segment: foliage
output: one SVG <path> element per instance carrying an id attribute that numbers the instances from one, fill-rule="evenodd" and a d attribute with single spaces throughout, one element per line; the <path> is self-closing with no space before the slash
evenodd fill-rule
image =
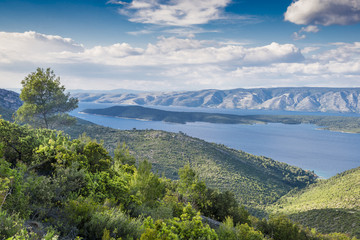
<path id="1" fill-rule="evenodd" d="M 19 164 L 17 168 L 14 169 L 10 168 L 10 164 L 3 159 L 0 159 L 0 172 L 1 190 L 2 190 L 1 194 L 1 198 L 2 202 L 1 203 L 0 210 L 4 209 L 11 213 L 17 213 L 20 217 L 24 218 L 28 217 L 31 211 L 28 207 L 29 203 L 29 198 L 26 193 L 26 189 L 28 185 L 24 178 L 25 170 L 23 165 Z"/>
<path id="2" fill-rule="evenodd" d="M 118 149 L 116 158 L 111 157 L 101 141 L 97 141 L 85 135 L 73 140 L 62 132 L 46 129 L 33 129 L 29 127 L 21 127 L 13 123 L 1 122 L 0 136 L 14 136 L 9 141 L 4 137 L 0 142 L 0 195 L 1 204 L 0 215 L 0 233 L 2 238 L 21 239 L 134 239 L 220 239 L 251 239 L 263 239 L 263 236 L 277 240 L 289 235 L 297 239 L 349 239 L 347 235 L 339 234 L 323 235 L 309 230 L 298 225 L 285 218 L 271 218 L 267 220 L 258 220 L 253 217 L 236 201 L 235 195 L 228 191 L 220 191 L 208 187 L 199 173 L 188 164 L 179 170 L 179 179 L 174 181 L 153 173 L 151 162 L 143 160 L 133 165 L 135 159 L 125 145 Z M 217 232 L 202 221 L 209 218 L 225 222 Z M 19 158 L 17 152 L 10 146 L 9 142 L 18 149 L 23 157 Z M 259 158 L 254 164 L 261 164 Z M 222 147 L 221 151 L 231 151 Z M 187 138 L 180 134 L 183 140 Z M 279 165 L 274 164 L 276 170 Z"/>
<path id="3" fill-rule="evenodd" d="M 302 188 L 316 181 L 316 175 L 312 172 L 303 170 L 299 168 L 264 157 L 255 156 L 241 151 L 231 149 L 219 144 L 209 143 L 199 139 L 190 137 L 182 133 L 174 133 L 152 130 L 120 130 L 104 127 L 80 120 L 77 124 L 71 127 L 65 127 L 62 129 L 73 137 L 77 137 L 84 132 L 89 136 L 98 140 L 104 139 L 104 146 L 111 153 L 116 149 L 120 141 L 120 147 L 124 142 L 128 147 L 128 151 L 138 159 L 147 159 L 152 165 L 153 172 L 158 172 L 168 178 L 175 180 L 179 179 L 178 170 L 189 163 L 190 167 L 197 172 L 200 179 L 205 182 L 207 186 L 218 189 L 221 192 L 229 191 L 234 193 L 234 196 L 238 203 L 245 205 L 248 209 L 261 208 L 265 205 L 275 201 L 295 187 Z"/>
<path id="4" fill-rule="evenodd" d="M 178 182 L 177 191 L 181 194 L 181 198 L 186 201 L 189 202 L 205 215 L 219 221 L 223 221 L 226 217 L 231 216 L 235 221 L 235 223 L 250 223 L 248 218 L 249 214 L 244 207 L 240 207 L 234 196 L 235 195 L 228 191 L 221 193 L 220 192 L 206 187 L 205 181 L 200 181 L 195 171 L 187 164 L 182 168 L 179 171 L 180 178 Z"/>
<path id="5" fill-rule="evenodd" d="M 70 97 L 70 93 L 65 93 L 65 87 L 60 84 L 60 78 L 55 75 L 53 71 L 49 68 L 45 69 L 38 68 L 35 72 L 31 73 L 21 82 L 23 87 L 20 96 L 21 100 L 25 103 L 16 111 L 16 119 L 21 122 L 27 122 L 37 126 L 47 128 L 54 127 L 56 123 L 67 124 L 72 124 L 75 119 L 70 117 L 65 113 L 77 108 L 78 100 L 74 98 Z"/>
<path id="6" fill-rule="evenodd" d="M 260 231 L 265 235 L 270 238 L 274 240 L 291 240 L 295 239 L 304 240 L 340 240 L 344 239 L 348 240 L 353 239 L 351 240 L 356 240 L 356 237 L 350 238 L 347 234 L 339 233 L 334 233 L 326 235 L 319 233 L 314 229 L 305 228 L 298 224 L 293 222 L 284 215 L 271 216 L 269 220 L 264 219 L 255 221 L 255 225 L 256 229 Z"/>
<path id="7" fill-rule="evenodd" d="M 130 165 L 134 165 L 136 162 L 136 158 L 130 154 L 130 153 L 129 149 L 124 142 L 122 145 L 119 142 L 115 150 L 114 151 L 114 162 L 118 162 L 124 165 L 126 164 Z"/>
<path id="8" fill-rule="evenodd" d="M 13 236 L 23 228 L 23 220 L 16 214 L 11 215 L 9 214 L 5 211 L 0 210 L 0 239 L 6 239 Z"/>
<path id="9" fill-rule="evenodd" d="M 234 224 L 233 220 L 231 217 L 227 217 L 224 222 L 220 226 L 217 232 L 219 239 L 238 240 L 236 239 L 249 240 L 260 240 L 265 239 L 263 235 L 260 231 L 256 231 L 254 228 L 250 227 L 247 223 L 243 224 L 237 224 L 235 227 Z"/>
<path id="10" fill-rule="evenodd" d="M 158 201 L 156 201 L 164 196 L 165 190 L 164 184 L 160 180 L 158 176 L 151 172 L 151 164 L 147 161 L 141 161 L 137 169 L 134 173 L 132 178 L 130 182 L 130 187 L 133 194 L 137 198 L 140 203 L 152 206 L 155 206 Z"/>
<path id="11" fill-rule="evenodd" d="M 22 161 L 27 162 L 32 161 L 33 149 L 39 144 L 35 135 L 33 130 L 32 132 L 27 126 L 20 126 L 16 124 L 0 119 L 0 142 L 2 146 L 3 150 L 3 157 L 15 167 L 16 161 Z"/>
<path id="12" fill-rule="evenodd" d="M 289 215 L 291 219 L 295 220 L 307 226 L 316 227 L 323 233 L 329 233 L 334 231 L 339 231 L 349 233 L 352 235 L 360 237 L 360 224 L 353 224 L 360 221 L 360 168 L 356 168 L 344 172 L 326 180 L 322 180 L 304 189 L 290 192 L 273 205 L 268 207 L 268 211 Z"/>
<path id="13" fill-rule="evenodd" d="M 147 218 L 144 224 L 145 231 L 142 235 L 140 239 L 144 240 L 159 239 L 185 239 L 205 239 L 209 240 L 214 239 L 218 239 L 218 238 L 214 230 L 207 225 L 203 225 L 200 215 L 193 210 L 189 204 L 183 209 L 183 213 L 180 218 L 176 218 L 164 221 L 158 220 L 154 223 L 151 218 Z"/>

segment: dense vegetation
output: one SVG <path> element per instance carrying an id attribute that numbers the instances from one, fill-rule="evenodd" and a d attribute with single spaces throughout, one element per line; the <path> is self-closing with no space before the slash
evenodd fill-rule
<path id="1" fill-rule="evenodd" d="M 328 130 L 348 132 L 360 133 L 360 117 L 329 116 L 319 116 L 297 115 L 240 115 L 215 113 L 195 112 L 183 112 L 167 111 L 137 106 L 114 106 L 109 108 L 99 109 L 86 109 L 82 111 L 85 113 L 128 118 L 141 119 L 155 121 L 161 121 L 177 123 L 196 122 L 222 123 L 225 124 L 245 124 L 268 123 L 299 124 L 305 123 L 306 124 L 314 124 Z"/>
<path id="2" fill-rule="evenodd" d="M 291 218 L 305 225 L 315 227 L 323 232 L 342 231 L 360 237 L 360 167 L 339 174 L 329 179 L 313 184 L 302 190 L 294 190 L 283 197 L 275 204 L 267 209 L 274 213 L 289 214 Z"/>
<path id="3" fill-rule="evenodd" d="M 344 234 L 336 233 L 325 235 L 293 223 L 282 215 L 260 220 L 250 216 L 244 208 L 239 206 L 232 193 L 228 191 L 221 192 L 209 188 L 198 177 L 195 171 L 187 164 L 179 170 L 179 179 L 175 182 L 151 172 L 151 163 L 142 160 L 135 166 L 136 159 L 130 154 L 125 146 L 118 145 L 112 158 L 102 144 L 84 135 L 74 140 L 61 132 L 45 129 L 33 129 L 0 119 L 0 239 L 150 239 L 270 239 L 278 240 L 297 239 L 351 239 Z M 208 224 L 203 222 L 201 215 L 223 222 L 217 229 L 210 228 Z"/>
<path id="4" fill-rule="evenodd" d="M 312 172 L 303 170 L 284 163 L 278 162 L 266 157 L 256 156 L 240 151 L 228 148 L 226 146 L 207 142 L 200 139 L 190 137 L 182 133 L 172 133 L 154 130 L 136 130 L 122 131 L 93 124 L 80 121 L 77 125 L 71 127 L 63 128 L 63 130 L 75 138 L 84 132 L 93 138 L 104 141 L 104 146 L 111 152 L 115 149 L 118 144 L 126 143 L 131 153 L 138 159 L 147 159 L 152 163 L 154 171 L 171 179 L 178 179 L 178 169 L 188 164 L 198 173 L 200 178 L 205 181 L 207 185 L 221 190 L 222 191 L 229 190 L 233 192 L 240 203 L 250 207 L 254 207 L 258 208 L 262 205 L 273 202 L 295 187 L 302 188 L 316 181 L 316 175 Z"/>

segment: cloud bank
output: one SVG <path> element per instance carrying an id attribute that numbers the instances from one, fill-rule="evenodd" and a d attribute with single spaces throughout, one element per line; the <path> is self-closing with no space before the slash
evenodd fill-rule
<path id="1" fill-rule="evenodd" d="M 345 25 L 354 24 L 360 22 L 360 1 L 356 0 L 297 0 L 292 3 L 287 9 L 285 16 L 285 20 L 296 24 L 303 25 L 322 25 L 327 26 L 336 24 L 341 25 Z"/>
<path id="2" fill-rule="evenodd" d="M 47 35 L 34 32 L 16 33 L 0 32 L 0 85 L 4 87 L 18 87 L 24 76 L 39 67 L 51 67 L 61 76 L 67 88 L 109 89 L 118 88 L 125 88 L 143 90 L 185 90 L 209 88 L 223 88 L 289 86 L 360 86 L 360 42 L 332 44 L 323 49 L 315 47 L 300 49 L 293 44 L 281 44 L 274 42 L 263 46 L 253 47 L 236 43 L 199 40 L 191 38 L 161 37 L 154 43 L 150 43 L 145 47 L 141 48 L 125 43 L 118 43 L 107 46 L 98 46 L 87 48 L 71 39 L 58 36 Z M 317 28 L 305 28 L 303 32 L 314 32 Z"/>

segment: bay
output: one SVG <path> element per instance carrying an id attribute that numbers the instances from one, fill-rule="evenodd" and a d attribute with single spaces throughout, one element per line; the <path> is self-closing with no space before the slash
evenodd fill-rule
<path id="1" fill-rule="evenodd" d="M 80 103 L 79 108 L 71 112 L 71 115 L 90 121 L 97 124 L 122 130 L 137 129 L 149 129 L 162 130 L 172 132 L 183 132 L 190 136 L 199 138 L 207 141 L 221 144 L 256 155 L 261 155 L 296 166 L 313 171 L 323 178 L 328 178 L 346 170 L 360 166 L 360 134 L 353 134 L 327 131 L 318 129 L 318 127 L 310 124 L 290 125 L 277 123 L 249 125 L 233 124 L 217 124 L 197 122 L 193 123 L 182 124 L 137 120 L 86 114 L 81 113 L 81 110 L 88 108 L 103 108 L 116 105 L 114 104 Z M 224 113 L 239 114 L 299 114 L 304 115 L 308 114 L 317 115 L 336 115 L 359 116 L 355 114 L 324 113 L 315 113 L 276 111 L 253 110 L 223 109 L 191 108 L 175 107 L 160 107 L 156 106 L 155 108 L 166 110 L 179 111 L 198 111 Z"/>

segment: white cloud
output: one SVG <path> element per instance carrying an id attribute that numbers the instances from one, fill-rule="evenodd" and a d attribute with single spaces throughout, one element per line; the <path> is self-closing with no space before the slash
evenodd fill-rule
<path id="1" fill-rule="evenodd" d="M 181 37 L 194 38 L 196 34 L 205 33 L 210 33 L 208 32 L 215 33 L 220 32 L 217 30 L 207 30 L 197 27 L 187 27 L 185 28 L 180 27 L 176 28 L 173 28 L 165 30 L 162 32 L 174 34 Z"/>
<path id="2" fill-rule="evenodd" d="M 246 48 L 240 45 L 226 45 L 212 41 L 201 41 L 194 39 L 185 39 L 173 37 L 167 38 L 161 36 L 156 44 L 150 44 L 145 48 L 135 48 L 125 43 L 108 46 L 97 46 L 79 53 L 65 52 L 61 54 L 62 61 L 76 61 L 100 64 L 120 67 L 125 66 L 162 66 L 173 65 L 196 64 L 210 64 L 247 65 L 259 65 L 270 64 L 276 62 L 284 62 L 301 61 L 303 57 L 299 49 L 291 44 L 284 44 L 272 43 L 266 46 L 253 48 Z"/>
<path id="3" fill-rule="evenodd" d="M 217 20 L 223 18 L 222 11 L 230 2 L 230 0 L 172 0 L 168 1 L 154 0 L 134 0 L 119 10 L 120 13 L 129 16 L 129 20 L 133 22 L 145 23 L 161 25 L 178 26 L 187 26 L 199 24 L 205 24 L 213 20 Z"/>
<path id="4" fill-rule="evenodd" d="M 285 14 L 285 20 L 289 21 L 296 24 L 308 25 L 311 24 L 328 26 L 333 24 L 346 25 L 352 24 L 360 22 L 360 0 L 297 0 L 292 3 L 288 8 Z"/>
<path id="5" fill-rule="evenodd" d="M 319 29 L 317 26 L 313 25 L 310 25 L 306 27 L 302 27 L 298 32 L 294 32 L 293 35 L 293 39 L 296 40 L 301 40 L 306 38 L 306 35 L 302 33 L 305 33 L 303 32 L 310 33 L 316 33 L 320 30 Z"/>
<path id="6" fill-rule="evenodd" d="M 59 53 L 64 52 L 73 52 L 75 53 L 83 51 L 84 49 L 82 45 L 75 42 L 69 38 L 64 38 L 59 36 L 47 35 L 30 31 L 28 32 L 20 33 L 16 33 L 0 32 L 0 62 L 5 63 L 11 63 L 15 61 L 42 61 L 40 62 L 52 61 L 56 58 Z"/>
<path id="7" fill-rule="evenodd" d="M 357 61 L 360 61 L 360 42 L 355 42 L 353 43 L 340 43 L 334 44 L 335 48 L 329 50 L 318 54 L 318 55 L 313 56 L 314 61 L 325 62 L 332 62 L 347 63 L 351 65 Z"/>
<path id="8" fill-rule="evenodd" d="M 133 88 L 144 90 L 165 90 L 244 87 L 314 85 L 314 83 L 324 86 L 331 84 L 342 86 L 347 85 L 360 86 L 360 42 L 350 43 L 334 43 L 323 48 L 317 47 L 308 47 L 301 50 L 293 44 L 286 44 L 272 43 L 264 46 L 252 47 L 234 42 L 222 42 L 199 40 L 191 38 L 162 37 L 142 48 L 135 47 L 127 43 L 117 43 L 112 45 L 87 48 L 75 42 L 71 39 L 31 32 L 19 33 L 10 33 L 0 32 L 0 86 L 16 87 L 24 76 L 39 67 L 52 67 L 61 77 L 67 88 L 96 88 L 107 89 L 123 87 Z"/>
<path id="9" fill-rule="evenodd" d="M 148 30 L 139 30 L 141 31 L 137 31 L 127 32 L 127 33 L 134 36 L 145 35 L 153 33 L 152 31 Z"/>
<path id="10" fill-rule="evenodd" d="M 124 5 L 129 4 L 127 2 L 115 0 L 109 0 L 109 2 L 108 0 L 106 4 L 113 4 L 120 5 Z"/>
<path id="11" fill-rule="evenodd" d="M 301 40 L 306 38 L 306 35 L 304 34 L 302 34 L 298 32 L 294 32 L 292 36 L 294 40 Z"/>
<path id="12" fill-rule="evenodd" d="M 304 54 L 305 54 L 315 51 L 319 49 L 319 47 L 306 47 L 300 51 Z"/>
<path id="13" fill-rule="evenodd" d="M 313 33 L 317 33 L 319 30 L 320 29 L 316 26 L 314 25 L 310 25 L 306 27 L 302 27 L 300 31 L 301 32 Z"/>
<path id="14" fill-rule="evenodd" d="M 303 62 L 286 63 L 286 62 L 257 67 L 255 66 L 243 66 L 238 68 L 230 73 L 234 78 L 245 79 L 249 79 L 249 81 L 259 81 L 263 83 L 269 82 L 273 83 L 277 83 L 276 86 L 320 86 L 345 87 L 343 86 L 351 87 L 360 86 L 360 42 L 356 42 L 351 44 L 336 44 L 334 49 L 331 49 L 312 56 Z M 306 49 L 309 50 L 319 50 L 318 48 Z"/>

